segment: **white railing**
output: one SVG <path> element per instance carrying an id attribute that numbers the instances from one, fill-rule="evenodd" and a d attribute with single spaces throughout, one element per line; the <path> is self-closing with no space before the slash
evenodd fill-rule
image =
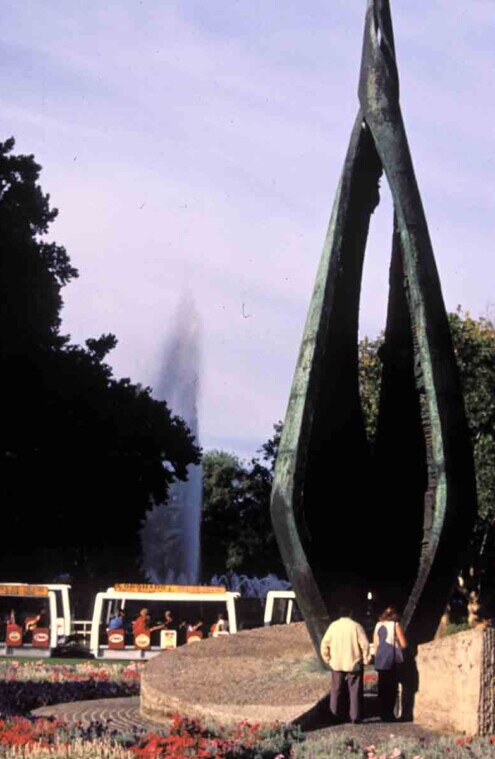
<path id="1" fill-rule="evenodd" d="M 92 620 L 73 620 L 72 625 L 72 633 L 85 638 L 89 638 L 91 633 Z"/>

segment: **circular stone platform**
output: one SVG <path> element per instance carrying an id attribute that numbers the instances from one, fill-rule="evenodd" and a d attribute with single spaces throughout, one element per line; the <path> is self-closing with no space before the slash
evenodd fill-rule
<path id="1" fill-rule="evenodd" d="M 143 672 L 141 687 L 141 715 L 165 723 L 173 712 L 178 712 L 197 717 L 209 716 L 224 722 L 236 722 L 244 719 L 261 722 L 290 721 L 313 706 L 329 689 L 329 673 L 320 670 L 305 623 L 298 623 L 243 631 L 235 635 L 209 639 L 161 654 L 150 661 Z"/>

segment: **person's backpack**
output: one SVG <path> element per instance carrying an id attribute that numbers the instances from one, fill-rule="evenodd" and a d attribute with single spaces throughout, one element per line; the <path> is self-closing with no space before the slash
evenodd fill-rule
<path id="1" fill-rule="evenodd" d="M 391 670 L 396 664 L 400 664 L 404 661 L 402 650 L 396 643 L 395 624 L 394 625 L 394 644 L 389 643 L 386 641 L 387 633 L 387 629 L 385 625 L 381 625 L 378 629 L 377 633 L 379 640 L 379 644 L 376 652 L 374 665 L 376 670 Z"/>

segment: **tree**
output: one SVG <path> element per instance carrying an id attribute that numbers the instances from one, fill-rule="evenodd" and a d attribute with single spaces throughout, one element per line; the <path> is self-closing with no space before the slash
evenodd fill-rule
<path id="1" fill-rule="evenodd" d="M 242 494 L 242 483 L 245 476 L 244 467 L 237 456 L 220 450 L 212 450 L 204 453 L 202 461 L 203 475 L 203 509 L 201 531 L 202 574 L 205 579 L 228 570 L 238 570 L 242 561 L 238 547 L 241 528 L 240 517 Z"/>
<path id="2" fill-rule="evenodd" d="M 104 359 L 117 342 L 113 334 L 86 340 L 86 347 L 71 344 L 69 336 L 60 333 L 63 286 L 78 275 L 63 247 L 43 239 L 57 214 L 38 184 L 40 169 L 32 156 L 13 155 L 14 139 L 0 144 L 0 353 L 5 384 L 2 399 L 2 430 L 0 442 L 0 468 L 4 534 L 13 538 L 5 543 L 1 571 L 34 580 L 65 571 L 75 575 L 100 574 L 110 563 L 110 574 L 117 578 L 137 573 L 138 522 L 152 501 L 164 502 L 168 487 L 175 478 L 185 479 L 187 464 L 198 462 L 199 452 L 185 423 L 169 411 L 166 403 L 153 400 L 150 389 L 132 383 L 129 379 L 116 379 Z"/>
<path id="3" fill-rule="evenodd" d="M 488 592 L 494 585 L 493 567 L 495 534 L 495 326 L 489 319 L 482 317 L 475 319 L 458 307 L 457 311 L 448 315 L 464 398 L 474 455 L 478 501 L 478 514 L 468 559 L 468 566 L 465 570 L 464 594 L 473 593 L 473 581 L 479 592 L 484 583 Z M 365 337 L 359 344 L 359 364 L 361 400 L 369 442 L 373 446 L 376 430 L 381 370 L 380 349 L 383 342 L 383 334 L 373 341 Z"/>
<path id="4" fill-rule="evenodd" d="M 283 424 L 279 422 L 274 425 L 274 434 L 260 449 L 257 456 L 252 459 L 247 467 L 244 487 L 243 518 L 244 527 L 242 543 L 245 560 L 253 563 L 254 556 L 256 561 L 256 569 L 253 574 L 264 575 L 270 572 L 284 577 L 286 573 L 277 545 L 271 521 L 270 510 L 270 503 L 275 464 L 278 453 Z"/>
<path id="5" fill-rule="evenodd" d="M 229 570 L 250 575 L 264 575 L 271 572 L 281 575 L 285 574 L 271 524 L 269 508 L 274 467 L 279 444 L 282 426 L 279 422 L 274 428 L 274 435 L 260 448 L 259 455 L 244 465 L 237 457 L 222 451 L 208 451 L 203 457 L 204 490 L 202 536 L 203 574 L 207 577 Z"/>

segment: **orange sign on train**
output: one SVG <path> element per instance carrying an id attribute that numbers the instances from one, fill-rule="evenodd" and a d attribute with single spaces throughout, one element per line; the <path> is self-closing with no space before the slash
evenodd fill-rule
<path id="1" fill-rule="evenodd" d="M 114 591 L 119 592 L 150 593 L 187 593 L 196 594 L 201 593 L 205 594 L 226 593 L 226 588 L 222 586 L 167 585 L 144 584 L 122 583 L 118 583 L 114 585 Z"/>
<path id="2" fill-rule="evenodd" d="M 16 596 L 41 597 L 47 597 L 49 592 L 47 587 L 36 585 L 14 585 L 2 584 L 0 587 L 0 595 Z"/>

